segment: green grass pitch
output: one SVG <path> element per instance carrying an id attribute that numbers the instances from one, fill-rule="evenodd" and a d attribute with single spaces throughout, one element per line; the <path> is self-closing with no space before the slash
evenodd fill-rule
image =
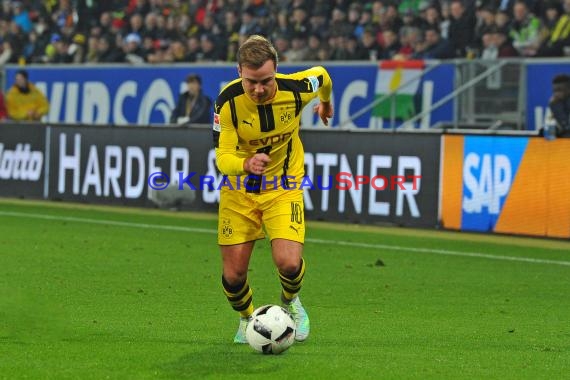
<path id="1" fill-rule="evenodd" d="M 570 374 L 570 242 L 420 230 L 309 223 L 305 251 L 307 274 L 301 297 L 311 317 L 312 331 L 308 341 L 295 344 L 281 356 L 262 356 L 246 346 L 231 343 L 238 321 L 222 293 L 220 281 L 220 259 L 215 236 L 216 216 L 159 211 L 10 200 L 0 200 L 0 379 L 486 379 L 563 379 Z M 255 305 L 279 302 L 279 283 L 270 258 L 268 241 L 260 241 L 256 246 L 250 273 Z"/>

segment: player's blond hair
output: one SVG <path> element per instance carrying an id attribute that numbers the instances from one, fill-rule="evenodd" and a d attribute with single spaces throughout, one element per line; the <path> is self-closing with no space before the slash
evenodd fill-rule
<path id="1" fill-rule="evenodd" d="M 257 69 L 269 60 L 272 60 L 276 69 L 278 59 L 277 52 L 271 42 L 264 37 L 259 35 L 252 35 L 239 47 L 237 54 L 237 60 L 239 67 L 245 66 Z"/>

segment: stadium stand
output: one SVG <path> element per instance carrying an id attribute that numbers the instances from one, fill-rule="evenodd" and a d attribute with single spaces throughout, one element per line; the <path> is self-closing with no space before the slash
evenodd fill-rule
<path id="1" fill-rule="evenodd" d="M 234 61 L 236 46 L 248 36 L 255 33 L 269 36 L 278 47 L 283 61 L 362 60 L 423 58 L 501 58 L 505 56 L 550 57 L 570 55 L 570 0 L 483 0 L 473 1 L 419 0 L 335 1 L 313 0 L 207 0 L 130 0 L 116 1 L 62 0 L 33 0 L 15 1 L 3 0 L 0 9 L 0 64 L 13 63 L 148 63 Z"/>

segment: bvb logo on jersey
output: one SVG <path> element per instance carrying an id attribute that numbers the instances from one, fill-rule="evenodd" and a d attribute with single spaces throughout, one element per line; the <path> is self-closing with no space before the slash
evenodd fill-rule
<path id="1" fill-rule="evenodd" d="M 280 121 L 285 124 L 291 122 L 292 118 L 292 113 L 288 111 L 284 111 L 286 112 L 282 112 L 280 116 Z"/>
<path id="2" fill-rule="evenodd" d="M 225 238 L 229 238 L 232 236 L 233 232 L 233 226 L 232 228 L 230 219 L 224 218 L 223 217 L 222 224 L 222 233 Z"/>

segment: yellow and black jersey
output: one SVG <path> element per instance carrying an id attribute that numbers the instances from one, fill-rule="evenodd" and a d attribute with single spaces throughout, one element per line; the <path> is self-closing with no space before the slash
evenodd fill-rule
<path id="1" fill-rule="evenodd" d="M 217 165 L 222 174 L 230 176 L 238 176 L 247 175 L 242 166 L 245 159 L 257 153 L 267 153 L 272 160 L 262 178 L 257 179 L 258 188 L 262 180 L 270 183 L 276 179 L 287 182 L 296 181 L 297 185 L 304 174 L 304 153 L 299 134 L 301 111 L 311 100 L 318 96 L 324 102 L 330 101 L 332 86 L 330 76 L 324 68 L 319 66 L 304 71 L 291 74 L 276 74 L 277 91 L 272 99 L 263 104 L 259 104 L 250 99 L 243 89 L 241 78 L 230 82 L 220 93 L 215 104 L 213 131 Z M 236 178 L 229 177 L 230 181 L 235 184 Z"/>

